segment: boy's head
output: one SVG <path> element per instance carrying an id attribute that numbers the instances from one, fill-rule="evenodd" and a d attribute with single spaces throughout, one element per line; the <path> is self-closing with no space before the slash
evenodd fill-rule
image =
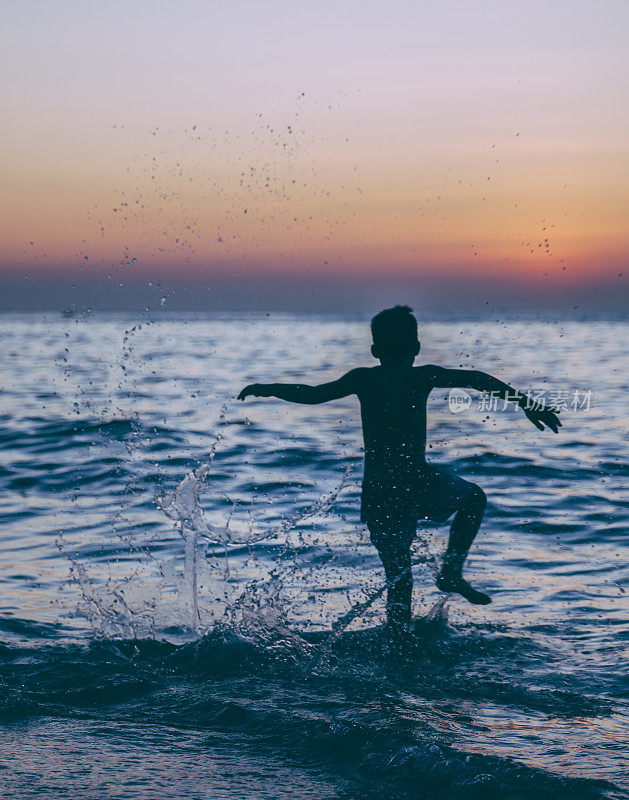
<path id="1" fill-rule="evenodd" d="M 397 305 L 379 312 L 371 321 L 371 329 L 373 340 L 371 351 L 374 357 L 384 361 L 413 361 L 420 349 L 420 344 L 418 340 L 417 321 L 410 307 Z"/>

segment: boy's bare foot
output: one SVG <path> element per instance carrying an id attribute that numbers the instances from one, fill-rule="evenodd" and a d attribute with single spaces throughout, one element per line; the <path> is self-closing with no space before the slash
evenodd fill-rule
<path id="1" fill-rule="evenodd" d="M 465 580 L 459 576 L 449 576 L 441 574 L 437 577 L 436 585 L 441 591 L 459 594 L 471 603 L 478 605 L 486 605 L 491 603 L 491 598 L 487 595 L 475 589 Z"/>

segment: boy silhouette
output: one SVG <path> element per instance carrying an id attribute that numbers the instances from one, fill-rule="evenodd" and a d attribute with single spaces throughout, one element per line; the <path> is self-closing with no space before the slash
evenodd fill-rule
<path id="1" fill-rule="evenodd" d="M 361 521 L 367 524 L 371 539 L 381 558 L 387 581 L 387 619 L 390 632 L 396 635 L 409 629 L 411 618 L 412 580 L 410 550 L 420 518 L 443 523 L 454 514 L 447 547 L 436 583 L 441 591 L 460 594 L 471 603 L 483 605 L 491 602 L 490 597 L 472 587 L 462 576 L 463 564 L 481 523 L 486 505 L 486 495 L 480 487 L 426 461 L 426 404 L 429 393 L 435 388 L 459 387 L 487 392 L 517 403 L 531 422 L 541 431 L 546 426 L 556 433 L 561 425 L 554 409 L 531 401 L 510 386 L 484 372 L 473 370 L 449 369 L 433 365 L 412 366 L 420 350 L 416 319 L 408 306 L 398 306 L 380 312 L 371 321 L 372 355 L 380 361 L 380 366 L 354 369 L 335 381 L 315 386 L 300 384 L 253 384 L 243 388 L 238 397 L 242 401 L 248 396 L 271 397 L 302 404 L 317 404 L 356 394 L 360 402 L 365 451 L 365 463 L 361 505 Z"/>

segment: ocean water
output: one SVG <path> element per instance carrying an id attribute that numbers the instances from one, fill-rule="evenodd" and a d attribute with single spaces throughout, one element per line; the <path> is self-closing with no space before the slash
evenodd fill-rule
<path id="1" fill-rule="evenodd" d="M 489 497 L 488 514 L 469 558 L 466 575 L 493 598 L 492 606 L 476 607 L 434 589 L 434 572 L 446 543 L 447 528 L 422 524 L 414 548 L 416 646 L 407 658 L 393 661 L 382 649 L 383 571 L 358 516 L 362 456 L 358 404 L 354 397 L 311 408 L 269 400 L 234 401 L 238 390 L 251 381 L 322 382 L 356 366 L 371 366 L 367 320 L 356 317 L 265 315 L 165 316 L 1 315 L 0 478 L 0 796 L 10 798 L 477 798 L 621 798 L 627 790 L 627 571 L 626 358 L 627 324 L 616 321 L 427 321 L 421 325 L 422 362 L 483 369 L 563 406 L 561 434 L 540 433 L 518 412 L 474 395 L 467 406 L 451 410 L 446 390 L 434 391 L 429 404 L 429 458 L 482 485 Z"/>

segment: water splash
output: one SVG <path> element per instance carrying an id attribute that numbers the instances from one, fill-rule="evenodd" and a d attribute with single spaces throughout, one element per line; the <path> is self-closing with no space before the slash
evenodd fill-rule
<path id="1" fill-rule="evenodd" d="M 211 523 L 206 516 L 202 496 L 211 486 L 210 476 L 216 454 L 223 437 L 219 431 L 204 461 L 184 475 L 174 489 L 156 498 L 156 506 L 165 517 L 174 523 L 174 529 L 183 542 L 183 569 L 177 569 L 177 555 L 163 561 L 131 526 L 123 535 L 115 524 L 112 531 L 137 564 L 126 577 L 115 579 L 96 574 L 93 564 L 89 570 L 77 550 L 71 549 L 60 531 L 57 547 L 70 563 L 71 578 L 79 591 L 81 600 L 79 613 L 86 618 L 97 636 L 114 637 L 155 637 L 157 630 L 176 627 L 196 637 L 205 635 L 219 620 L 250 636 L 252 628 L 282 631 L 288 636 L 283 593 L 284 583 L 301 569 L 292 540 L 296 532 L 299 547 L 305 544 L 299 526 L 306 520 L 330 511 L 348 482 L 352 467 L 346 469 L 338 485 L 307 507 L 275 524 L 257 525 L 250 513 L 244 520 L 236 514 L 237 504 L 232 502 L 225 518 L 220 524 Z M 275 543 L 280 545 L 266 579 L 257 578 L 242 585 L 242 576 L 231 574 L 229 554 L 261 544 Z M 201 558 L 208 573 L 213 572 L 209 585 L 202 587 L 199 581 L 199 567 Z M 166 586 L 175 597 L 175 608 L 165 609 L 163 593 Z M 218 423 L 225 421 L 226 410 L 223 406 Z M 112 522 L 121 519 L 121 511 L 113 515 Z M 200 600 L 210 601 L 203 608 Z"/>
<path id="2" fill-rule="evenodd" d="M 175 526 L 184 540 L 185 546 L 184 576 L 190 601 L 190 614 L 189 625 L 191 629 L 197 630 L 200 623 L 198 599 L 198 572 L 197 551 L 199 535 L 203 535 L 213 544 L 224 544 L 228 533 L 231 513 L 223 527 L 212 526 L 207 520 L 200 502 L 200 497 L 204 483 L 210 471 L 215 454 L 222 437 L 219 432 L 205 462 L 187 474 L 177 485 L 172 493 L 158 499 L 158 506 L 168 518 L 175 521 Z M 223 406 L 219 421 L 224 421 L 226 410 Z"/>
<path id="3" fill-rule="evenodd" d="M 352 467 L 346 469 L 340 482 L 336 488 L 322 496 L 309 507 L 284 520 L 278 525 L 269 529 L 255 528 L 250 516 L 245 531 L 232 530 L 232 520 L 237 504 L 233 503 L 224 524 L 219 526 L 209 523 L 200 502 L 201 494 L 208 477 L 220 438 L 218 436 L 206 462 L 189 472 L 177 485 L 173 491 L 158 501 L 159 507 L 168 518 L 174 520 L 177 529 L 185 542 L 185 559 L 184 574 L 191 606 L 191 628 L 197 628 L 200 622 L 198 599 L 198 551 L 199 537 L 203 537 L 209 545 L 220 545 L 227 557 L 231 547 L 251 546 L 261 542 L 281 541 L 285 547 L 276 561 L 285 556 L 290 547 L 289 540 L 291 535 L 303 521 L 331 510 L 339 495 L 347 484 Z M 227 614 L 234 622 L 252 595 L 257 592 L 260 583 L 256 580 L 248 584 L 239 597 L 235 599 Z M 282 578 L 292 568 L 276 568 L 270 573 L 269 582 L 275 586 L 274 598 L 276 602 L 280 595 Z M 229 578 L 229 560 L 224 558 L 224 577 Z M 266 589 L 267 605 L 271 605 L 270 601 L 271 593 Z"/>

